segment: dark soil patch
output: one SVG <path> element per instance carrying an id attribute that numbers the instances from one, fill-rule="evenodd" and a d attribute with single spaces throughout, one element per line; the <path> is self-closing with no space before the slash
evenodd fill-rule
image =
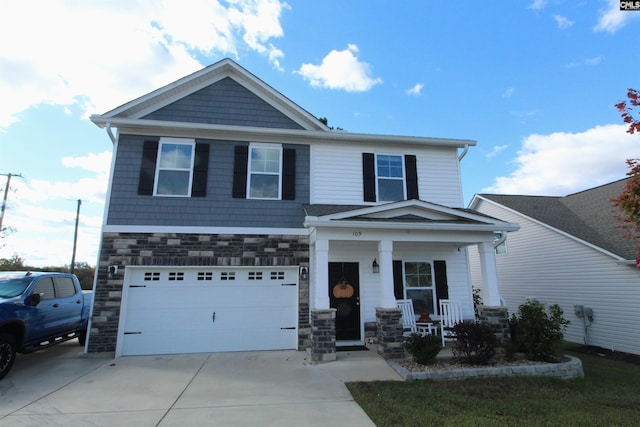
<path id="1" fill-rule="evenodd" d="M 640 355 L 638 355 L 622 352 L 613 351 L 598 347 L 584 345 L 586 346 L 579 346 L 571 347 L 571 351 L 578 353 L 586 354 L 600 357 L 612 360 L 625 362 L 637 365 L 640 365 Z"/>

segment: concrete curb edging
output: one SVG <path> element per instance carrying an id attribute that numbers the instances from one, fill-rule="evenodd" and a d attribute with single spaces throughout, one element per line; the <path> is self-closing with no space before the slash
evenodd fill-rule
<path id="1" fill-rule="evenodd" d="M 420 380 L 457 380 L 469 378 L 483 378 L 517 376 L 545 376 L 556 377 L 564 379 L 584 378 L 584 373 L 581 360 L 573 356 L 565 355 L 567 362 L 553 363 L 544 363 L 529 365 L 522 365 L 491 367 L 484 367 L 462 368 L 438 370 L 431 370 L 419 372 L 410 371 L 403 367 L 395 361 L 391 360 L 386 360 L 389 364 L 405 381 Z"/>

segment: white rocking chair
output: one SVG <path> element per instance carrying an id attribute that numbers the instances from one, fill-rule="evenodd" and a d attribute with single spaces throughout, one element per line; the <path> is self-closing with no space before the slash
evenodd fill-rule
<path id="1" fill-rule="evenodd" d="M 417 333 L 424 336 L 432 332 L 430 326 L 417 325 L 416 320 L 415 314 L 413 306 L 413 302 L 410 298 L 405 300 L 397 300 L 397 307 L 401 308 L 402 312 L 403 330 L 403 336 L 407 337 L 414 333 Z"/>
<path id="2" fill-rule="evenodd" d="M 440 299 L 440 323 L 442 342 L 442 346 L 445 347 L 445 341 L 451 341 L 455 339 L 455 335 L 453 331 L 454 325 L 463 321 L 461 309 L 459 302 L 446 299 Z"/>

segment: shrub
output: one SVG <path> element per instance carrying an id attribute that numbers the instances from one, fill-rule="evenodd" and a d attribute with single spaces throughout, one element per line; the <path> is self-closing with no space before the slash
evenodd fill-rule
<path id="1" fill-rule="evenodd" d="M 406 350 L 412 355 L 414 362 L 423 365 L 427 365 L 433 363 L 441 350 L 441 339 L 435 335 L 422 335 L 414 333 L 409 336 L 404 345 Z"/>
<path id="2" fill-rule="evenodd" d="M 549 305 L 548 313 L 544 304 L 535 300 L 530 300 L 520 306 L 517 315 L 515 313 L 510 320 L 510 325 L 512 337 L 512 345 L 507 347 L 508 352 L 519 351 L 525 353 L 528 359 L 539 361 L 557 361 L 557 354 L 564 337 L 564 331 L 570 322 L 563 318 L 563 311 L 558 304 Z"/>
<path id="3" fill-rule="evenodd" d="M 488 365 L 495 355 L 496 338 L 490 326 L 486 323 L 474 322 L 466 319 L 465 321 L 458 323 L 453 327 L 453 331 L 456 337 L 452 351 L 455 359 L 460 362 L 477 365 Z"/>

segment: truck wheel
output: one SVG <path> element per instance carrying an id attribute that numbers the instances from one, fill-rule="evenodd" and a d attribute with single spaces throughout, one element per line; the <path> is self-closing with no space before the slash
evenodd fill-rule
<path id="1" fill-rule="evenodd" d="M 15 360 L 16 354 L 16 343 L 14 337 L 8 334 L 4 333 L 0 333 L 0 380 L 10 371 Z"/>

